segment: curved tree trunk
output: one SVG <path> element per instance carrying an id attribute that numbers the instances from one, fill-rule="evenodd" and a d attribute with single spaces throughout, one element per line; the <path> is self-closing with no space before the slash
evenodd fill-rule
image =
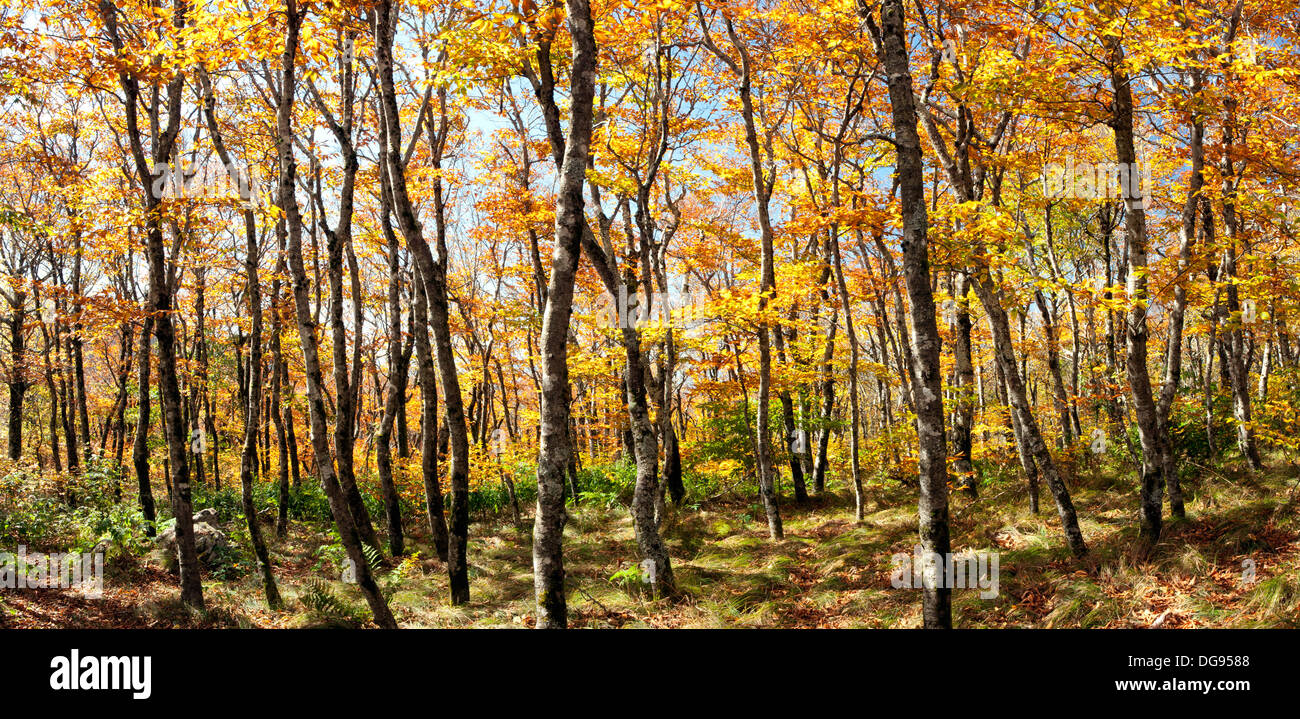
<path id="1" fill-rule="evenodd" d="M 298 48 L 299 31 L 305 11 L 299 11 L 296 0 L 286 0 L 287 28 L 284 53 L 281 58 L 281 78 L 277 118 L 277 138 L 280 173 L 278 189 L 280 209 L 284 213 L 288 239 L 287 251 L 300 341 L 304 359 L 312 448 L 317 471 L 357 581 L 372 611 L 375 623 L 382 628 L 396 628 L 397 624 L 371 572 L 347 498 L 337 478 L 330 446 L 323 387 L 324 379 L 319 357 L 319 345 L 309 293 L 302 244 L 302 217 L 295 193 L 296 183 L 296 162 L 293 154 L 292 123 L 295 88 L 295 60 Z"/>
<path id="2" fill-rule="evenodd" d="M 468 566 L 467 562 L 469 445 L 463 403 L 450 332 L 447 280 L 446 220 L 441 176 L 434 177 L 433 188 L 438 257 L 435 261 L 408 196 L 401 145 L 402 136 L 395 91 L 392 47 L 396 16 L 391 2 L 382 2 L 376 8 L 376 59 L 381 89 L 382 118 L 387 142 L 383 155 L 394 213 L 415 263 L 425 291 L 433 349 L 443 390 L 449 446 L 448 471 L 452 495 L 448 541 L 448 569 L 452 603 L 461 604 L 469 600 Z M 439 123 L 429 131 L 433 168 L 439 169 L 449 129 L 446 113 L 446 91 L 438 91 Z M 426 443 L 421 450 L 427 452 L 431 449 Z"/>
<path id="3" fill-rule="evenodd" d="M 151 163 L 145 156 L 137 116 L 139 101 L 139 81 L 122 66 L 119 72 L 119 82 L 123 90 L 127 134 L 138 177 L 145 195 L 146 251 L 149 273 L 149 308 L 154 314 L 153 331 L 158 344 L 159 386 L 171 473 L 174 479 L 171 495 L 179 557 L 181 600 L 199 610 L 204 607 L 199 563 L 194 541 L 186 442 L 177 377 L 175 333 L 172 321 L 173 288 L 169 279 L 163 234 L 161 200 L 153 191 L 153 165 L 171 157 L 180 128 L 184 74 L 177 74 L 167 85 L 167 128 L 156 139 Z M 119 33 L 115 7 L 106 1 L 101 6 L 101 18 L 116 54 L 120 56 L 126 47 Z M 172 20 L 179 27 L 184 27 L 186 4 L 178 2 Z M 151 107 L 153 125 L 157 125 L 157 103 Z"/>

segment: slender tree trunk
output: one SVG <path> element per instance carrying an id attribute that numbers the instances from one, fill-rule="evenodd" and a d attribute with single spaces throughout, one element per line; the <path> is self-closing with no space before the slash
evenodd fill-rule
<path id="1" fill-rule="evenodd" d="M 903 224 L 902 248 L 904 277 L 911 308 L 911 330 L 914 356 L 913 383 L 918 436 L 920 488 L 918 507 L 921 548 L 927 557 L 946 559 L 951 549 L 949 540 L 946 451 L 940 363 L 941 341 L 938 331 L 930 279 L 927 233 L 928 222 L 924 192 L 922 155 L 909 61 L 903 0 L 885 0 L 880 6 L 880 23 L 877 27 L 873 8 L 861 3 L 858 7 L 877 42 L 881 62 L 888 79 Z M 923 623 L 926 628 L 951 628 L 951 590 L 937 574 L 938 567 L 926 562 L 923 595 Z"/>
<path id="2" fill-rule="evenodd" d="M 402 136 L 393 75 L 392 45 L 396 19 L 391 2 L 380 2 L 376 14 L 376 55 L 387 144 L 384 155 L 394 213 L 423 282 L 434 351 L 443 392 L 449 443 L 448 471 L 452 495 L 448 541 L 448 570 L 452 604 L 463 604 L 469 601 L 467 550 L 469 515 L 468 511 L 469 447 L 462 396 L 450 332 L 447 284 L 447 257 L 445 205 L 440 175 L 432 181 L 438 258 L 434 259 L 408 197 L 401 147 Z M 446 112 L 446 92 L 441 89 L 438 94 L 439 127 L 431 128 L 430 139 L 434 169 L 439 169 L 449 130 Z M 429 452 L 427 444 L 422 451 Z"/>
<path id="3" fill-rule="evenodd" d="M 280 208 L 284 215 L 288 237 L 287 255 L 291 275 L 300 342 L 304 359 L 312 447 L 316 468 L 357 581 L 371 608 L 375 623 L 382 628 L 396 628 L 397 624 L 370 570 L 347 498 L 337 479 L 330 447 L 323 388 L 324 378 L 320 363 L 316 321 L 312 312 L 302 246 L 302 218 L 296 196 L 296 162 L 293 155 L 292 124 L 299 31 L 305 12 L 298 9 L 296 0 L 286 0 L 287 27 L 284 53 L 281 58 L 281 78 L 277 117 L 277 138 L 280 172 L 278 192 Z"/>
<path id="4" fill-rule="evenodd" d="M 423 283 L 417 281 L 414 311 L 414 340 L 418 375 L 420 379 L 421 398 L 421 463 L 426 495 L 427 519 L 435 549 L 443 561 L 447 561 L 449 548 L 448 530 L 444 513 L 444 502 L 437 472 L 438 458 L 438 426 L 436 373 L 428 336 L 427 297 Z"/>
<path id="5" fill-rule="evenodd" d="M 1238 181 L 1235 176 L 1233 152 L 1235 116 L 1235 102 L 1229 101 L 1230 117 L 1224 128 L 1224 159 L 1222 212 L 1227 243 L 1222 268 L 1225 302 L 1229 318 L 1223 343 L 1227 350 L 1226 366 L 1233 402 L 1233 412 L 1236 423 L 1238 447 L 1249 468 L 1257 472 L 1263 468 L 1253 430 L 1248 370 L 1245 358 L 1244 335 L 1238 286 L 1236 281 L 1237 273 L 1239 224 L 1235 203 Z"/>
<path id="6" fill-rule="evenodd" d="M 278 222 L 276 228 L 277 246 L 277 256 L 275 278 L 272 283 L 270 308 L 272 313 L 271 330 L 271 345 L 273 367 L 270 409 L 276 433 L 278 462 L 277 476 L 278 494 L 278 510 L 276 526 L 277 537 L 285 538 L 288 532 L 290 493 L 289 475 L 291 471 L 297 476 L 297 459 L 290 455 L 286 412 L 282 400 L 287 378 L 286 364 L 282 349 L 282 326 L 281 285 L 280 277 L 285 272 L 285 232 L 283 222 Z"/>
<path id="7" fill-rule="evenodd" d="M 119 72 L 119 82 L 124 92 L 126 128 L 136 169 L 145 197 L 145 215 L 149 277 L 149 308 L 155 313 L 153 332 L 158 342 L 159 387 L 169 458 L 170 471 L 173 477 L 171 497 L 179 556 L 181 599 L 193 608 L 204 608 L 199 563 L 194 541 L 186 442 L 177 377 L 175 333 L 172 318 L 173 289 L 169 277 L 163 236 L 161 199 L 152 192 L 153 166 L 144 155 L 137 118 L 139 91 L 138 80 L 123 67 Z M 167 128 L 155 141 L 153 160 L 157 163 L 170 157 L 180 128 L 184 74 L 177 74 L 167 85 Z M 101 18 L 116 54 L 119 58 L 125 49 L 119 33 L 115 8 L 110 1 L 100 6 Z M 172 19 L 177 28 L 185 25 L 186 3 L 176 4 Z"/>
<path id="8" fill-rule="evenodd" d="M 1126 224 L 1128 263 L 1127 295 L 1130 306 L 1126 329 L 1128 341 L 1127 369 L 1133 408 L 1136 417 L 1142 450 L 1141 483 L 1141 539 L 1147 547 L 1153 547 L 1160 536 L 1163 486 L 1160 429 L 1147 366 L 1148 327 L 1147 316 L 1149 298 L 1147 270 L 1148 239 L 1143 198 L 1125 197 L 1127 203 Z M 1136 175 L 1137 161 L 1134 145 L 1133 104 L 1129 75 L 1122 68 L 1125 52 L 1117 39 L 1110 42 L 1114 103 L 1112 123 L 1118 164 Z M 1130 196 L 1141 188 L 1130 187 Z"/>
<path id="9" fill-rule="evenodd" d="M 623 319 L 621 330 L 625 354 L 626 401 L 630 420 L 636 470 L 632 507 L 634 529 L 639 550 L 642 557 L 650 563 L 655 591 L 673 595 L 676 590 L 668 554 L 658 531 L 655 502 L 658 488 L 658 444 L 654 426 L 650 419 L 645 379 L 646 369 L 642 363 L 640 332 L 636 329 L 634 315 Z M 624 286 L 627 297 L 634 298 L 639 294 L 634 260 L 630 258 L 625 269 Z M 643 296 L 640 301 L 649 301 Z"/>
<path id="10" fill-rule="evenodd" d="M 1159 431 L 1162 473 L 1167 483 L 1171 516 L 1185 517 L 1184 501 L 1178 472 L 1175 462 L 1175 451 L 1170 424 L 1170 415 L 1174 398 L 1181 382 L 1184 320 L 1187 304 L 1186 282 L 1192 258 L 1191 251 L 1195 239 L 1198 204 L 1201 200 L 1204 183 L 1203 171 L 1204 165 L 1204 125 L 1198 110 L 1194 110 L 1190 129 L 1189 146 L 1192 165 L 1187 197 L 1184 207 L 1178 256 L 1178 275 L 1174 287 L 1174 303 L 1170 311 L 1164 375 L 1156 405 L 1157 418 Z M 1193 71 L 1192 90 L 1193 97 L 1200 98 L 1202 83 L 1200 72 Z"/>
<path id="11" fill-rule="evenodd" d="M 1017 443 L 1031 488 L 1031 506 L 1037 512 L 1037 481 L 1040 476 L 1045 480 L 1055 500 L 1067 542 L 1076 558 L 1084 556 L 1087 550 L 1078 523 L 1072 499 L 1044 441 L 1025 388 L 1021 369 L 1016 360 L 1007 314 L 999 301 L 987 268 L 979 265 L 976 269 L 973 286 L 989 319 L 997 363 L 1006 383 L 1008 399 L 1014 413 L 1013 423 L 1017 436 Z"/>
<path id="12" fill-rule="evenodd" d="M 975 374 L 972 361 L 971 335 L 973 326 L 967 302 L 970 284 L 969 274 L 961 273 L 957 276 L 953 296 L 957 306 L 955 313 L 954 352 L 956 386 L 952 388 L 956 394 L 951 435 L 952 452 L 954 457 L 953 470 L 958 477 L 957 486 L 972 498 L 978 495 L 977 481 L 971 459 L 975 396 Z"/>
<path id="13" fill-rule="evenodd" d="M 1069 407 L 1070 403 L 1061 370 L 1058 326 L 1053 308 L 1054 300 L 1050 300 L 1040 289 L 1035 291 L 1035 303 L 1038 307 L 1043 323 L 1043 330 L 1047 353 L 1047 364 L 1053 402 L 1056 406 L 1061 432 L 1060 442 L 1062 446 L 1073 443 L 1073 430 Z"/>
<path id="14" fill-rule="evenodd" d="M 827 470 L 831 420 L 834 409 L 835 395 L 832 363 L 836 332 L 838 325 L 838 308 L 833 308 L 829 320 L 821 364 L 821 375 L 819 382 L 821 393 L 821 402 L 816 453 L 813 472 L 813 483 L 814 491 L 817 496 L 822 496 L 825 491 L 825 481 Z"/>
<path id="15" fill-rule="evenodd" d="M 383 223 L 384 234 L 387 241 L 390 278 L 388 291 L 389 313 L 388 379 L 383 413 L 375 439 L 378 471 L 383 492 L 388 528 L 390 553 L 395 556 L 403 554 L 404 548 L 400 506 L 393 478 L 391 452 L 391 437 L 399 406 L 404 399 L 400 377 L 408 371 L 402 346 L 400 290 L 401 276 L 398 241 L 389 221 L 389 215 L 385 211 Z"/>
<path id="16" fill-rule="evenodd" d="M 806 434 L 800 434 L 796 428 L 793 397 L 788 390 L 783 389 L 778 393 L 782 408 L 782 420 L 786 437 L 785 444 L 788 451 L 791 476 L 796 504 L 805 504 L 808 500 L 805 480 L 803 475 L 802 456 L 806 449 Z M 778 362 L 786 363 L 785 330 L 778 328 L 775 334 Z"/>
<path id="17" fill-rule="evenodd" d="M 534 529 L 533 558 L 538 628 L 566 628 L 567 622 L 562 536 L 567 517 L 564 501 L 564 481 L 571 449 L 569 426 L 567 344 L 574 285 L 585 218 L 583 189 L 591 136 L 596 60 L 596 44 L 588 0 L 565 0 L 573 53 L 570 81 L 571 115 L 559 177 L 555 214 L 555 244 L 541 331 L 542 383 L 537 479 L 538 495 Z"/>
<path id="18" fill-rule="evenodd" d="M 776 292 L 774 268 L 774 233 L 770 219 L 769 204 L 775 178 L 769 179 L 763 165 L 752 98 L 752 71 L 749 57 L 727 20 L 728 31 L 741 56 L 741 83 L 739 91 L 750 159 L 752 184 L 758 210 L 762 256 L 760 290 L 758 309 L 761 316 L 765 311 L 769 300 Z M 756 417 L 757 433 L 757 459 L 760 495 L 768 523 L 769 535 L 772 539 L 783 539 L 784 531 L 779 509 L 771 458 L 770 422 L 771 378 L 771 332 L 776 329 L 760 318 L 758 333 L 759 361 L 759 386 Z"/>
<path id="19" fill-rule="evenodd" d="M 1037 515 L 1039 511 L 1039 474 L 1037 466 L 1029 448 L 1030 444 L 1026 431 L 1021 423 L 1019 411 L 1009 402 L 1010 392 L 1007 385 L 1006 376 L 1001 363 L 995 361 L 999 378 L 999 388 L 1003 404 L 1007 405 L 1010 419 L 1012 435 L 1011 439 L 1015 444 L 1019 460 L 1027 482 L 1029 504 L 1031 513 Z"/>
<path id="20" fill-rule="evenodd" d="M 256 472 L 256 447 L 259 422 L 262 416 L 262 339 L 263 317 L 258 267 L 259 253 L 256 217 L 250 206 L 246 206 L 242 214 L 245 232 L 245 257 L 246 293 L 251 320 L 249 365 L 251 369 L 245 417 L 244 437 L 240 465 L 241 503 L 246 519 L 250 540 L 262 577 L 264 591 L 268 606 L 275 611 L 284 607 L 277 588 L 267 548 L 261 533 L 254 497 L 254 476 Z M 208 76 L 201 69 L 199 79 L 203 93 L 204 110 L 211 138 L 218 154 L 228 171 L 230 178 L 240 189 L 241 200 L 247 205 L 253 202 L 253 190 L 249 178 L 241 176 L 226 148 L 215 110 L 215 100 Z M 202 291 L 203 281 L 201 273 L 196 281 L 200 289 L 196 302 L 200 319 L 198 341 L 206 363 L 206 352 L 203 348 Z M 201 378 L 206 386 L 206 369 Z"/>
<path id="21" fill-rule="evenodd" d="M 850 468 L 854 491 L 855 521 L 861 522 L 864 518 L 865 500 L 861 475 L 859 450 L 860 438 L 860 414 L 858 381 L 859 349 L 856 331 L 852 315 L 852 305 L 848 292 L 843 269 L 837 231 L 832 231 L 830 240 L 833 253 L 835 275 L 841 301 L 850 356 L 848 370 L 849 380 L 850 428 L 849 436 L 850 446 Z M 838 187 L 835 191 L 838 203 Z"/>
<path id="22" fill-rule="evenodd" d="M 20 460 L 22 449 L 23 403 L 29 384 L 24 374 L 25 360 L 25 305 L 27 296 L 25 292 L 15 290 L 10 307 L 10 316 L 8 321 L 10 332 L 10 375 L 7 382 L 9 390 L 7 452 L 10 460 Z"/>
<path id="23" fill-rule="evenodd" d="M 144 318 L 140 335 L 137 357 L 138 368 L 137 381 L 137 423 L 133 438 L 132 459 L 137 481 L 139 501 L 144 518 L 146 535 L 152 537 L 156 535 L 156 526 L 155 503 L 151 488 L 148 441 L 151 404 L 150 394 L 151 356 L 151 340 L 154 317 L 151 310 Z"/>
<path id="24" fill-rule="evenodd" d="M 80 441 L 88 461 L 91 453 L 90 430 L 83 353 L 84 346 L 82 316 L 82 269 L 83 257 L 82 236 L 79 231 L 74 233 L 75 251 L 73 265 L 72 283 L 74 320 L 71 329 L 69 347 L 73 364 L 77 415 L 79 419 Z"/>

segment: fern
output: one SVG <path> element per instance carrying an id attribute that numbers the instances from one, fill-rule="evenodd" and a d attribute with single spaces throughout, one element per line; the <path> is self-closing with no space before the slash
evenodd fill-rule
<path id="1" fill-rule="evenodd" d="M 339 619 L 355 620 L 353 609 L 334 594 L 330 586 L 323 580 L 319 578 L 312 578 L 307 583 L 305 592 L 300 599 L 307 608 L 320 614 Z"/>
<path id="2" fill-rule="evenodd" d="M 372 574 L 378 572 L 382 565 L 383 561 L 383 556 L 376 548 L 362 541 L 361 548 L 363 555 Z"/>

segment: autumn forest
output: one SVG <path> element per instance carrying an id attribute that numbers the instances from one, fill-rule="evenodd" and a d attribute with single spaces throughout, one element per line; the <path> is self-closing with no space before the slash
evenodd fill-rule
<path id="1" fill-rule="evenodd" d="M 0 627 L 658 627 L 1235 627 L 1290 627 L 1300 622 L 1300 338 L 1300 118 L 1300 6 L 1289 0 L 829 0 L 12 0 L 0 14 Z M 67 552 L 87 556 L 91 588 L 55 583 Z"/>

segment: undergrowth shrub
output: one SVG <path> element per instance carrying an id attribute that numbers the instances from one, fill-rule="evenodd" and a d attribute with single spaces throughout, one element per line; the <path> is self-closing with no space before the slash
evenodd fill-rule
<path id="1" fill-rule="evenodd" d="M 136 505 L 119 500 L 121 479 L 117 468 L 110 462 L 92 456 L 87 458 L 81 474 L 43 475 L 36 468 L 10 465 L 0 477 L 0 541 L 5 545 L 24 545 L 30 548 L 85 552 L 103 540 L 129 554 L 139 553 L 147 544 L 144 519 Z"/>

